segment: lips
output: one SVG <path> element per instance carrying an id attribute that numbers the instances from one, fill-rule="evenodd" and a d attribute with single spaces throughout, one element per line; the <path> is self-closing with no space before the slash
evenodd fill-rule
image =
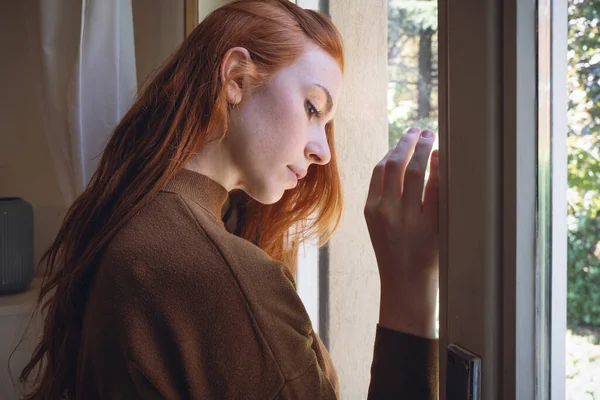
<path id="1" fill-rule="evenodd" d="M 289 169 L 295 174 L 298 179 L 298 180 L 302 179 L 307 175 L 307 171 L 305 170 L 303 170 L 297 169 L 291 166 L 288 166 Z"/>

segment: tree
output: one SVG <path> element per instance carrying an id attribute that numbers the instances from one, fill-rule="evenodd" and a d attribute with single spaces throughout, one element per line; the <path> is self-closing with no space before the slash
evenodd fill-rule
<path id="1" fill-rule="evenodd" d="M 569 224 L 568 241 L 568 315 L 571 325 L 586 324 L 600 326 L 600 223 L 598 219 L 600 208 L 600 41 L 599 21 L 600 17 L 600 0 L 569 0 L 568 56 L 569 60 L 568 77 L 569 106 L 568 121 L 568 178 L 569 182 L 568 205 Z"/>
<path id="2" fill-rule="evenodd" d="M 396 143 L 401 134 L 412 125 L 437 130 L 437 1 L 431 0 L 388 0 L 388 59 L 389 83 L 388 91 L 389 115 L 390 146 Z"/>

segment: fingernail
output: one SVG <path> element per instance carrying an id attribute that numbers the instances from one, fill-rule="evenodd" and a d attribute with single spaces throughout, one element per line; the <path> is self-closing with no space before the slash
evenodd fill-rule
<path id="1" fill-rule="evenodd" d="M 414 127 L 410 128 L 407 132 L 409 134 L 419 133 L 421 131 L 420 129 L 416 127 Z"/>
<path id="2" fill-rule="evenodd" d="M 433 136 L 433 132 L 429 130 L 426 130 L 421 132 L 421 136 L 425 138 L 431 138 Z"/>

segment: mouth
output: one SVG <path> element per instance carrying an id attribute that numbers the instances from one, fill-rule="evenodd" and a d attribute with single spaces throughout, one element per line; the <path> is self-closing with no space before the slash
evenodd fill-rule
<path id="1" fill-rule="evenodd" d="M 294 174 L 298 181 L 299 180 L 303 179 L 306 175 L 308 173 L 305 171 L 299 171 L 294 168 L 290 166 L 288 166 L 288 169 Z"/>
<path id="2" fill-rule="evenodd" d="M 294 171 L 288 165 L 288 168 L 292 176 L 292 178 L 294 181 L 294 188 L 298 183 L 300 178 L 299 178 L 298 174 Z"/>

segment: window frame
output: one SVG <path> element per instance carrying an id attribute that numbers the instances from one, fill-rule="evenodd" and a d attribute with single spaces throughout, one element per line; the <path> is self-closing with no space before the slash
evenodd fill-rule
<path id="1" fill-rule="evenodd" d="M 552 399 L 564 399 L 564 372 L 566 320 L 566 155 L 566 124 L 566 6 L 557 0 L 551 0 L 552 15 L 550 117 L 552 149 L 540 149 L 538 138 L 538 3 L 534 0 L 487 0 L 479 2 L 455 0 L 450 8 L 447 0 L 439 2 L 440 111 L 441 219 L 440 334 L 441 399 L 445 399 L 446 349 L 449 344 L 457 344 L 482 357 L 482 399 L 549 398 L 544 385 L 549 382 Z M 538 213 L 538 157 L 541 151 L 549 151 L 551 168 L 551 267 L 549 288 L 540 287 L 539 272 Z M 536 297 L 536 289 L 550 291 L 550 350 L 547 357 L 535 358 L 541 327 L 535 315 L 540 306 Z M 545 361 L 550 363 L 550 376 L 544 377 Z"/>

